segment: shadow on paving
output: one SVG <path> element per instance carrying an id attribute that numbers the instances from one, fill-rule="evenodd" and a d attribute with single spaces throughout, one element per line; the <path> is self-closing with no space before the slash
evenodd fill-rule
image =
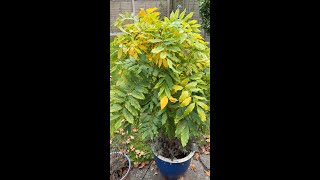
<path id="1" fill-rule="evenodd" d="M 141 169 L 137 168 L 133 168 L 130 172 L 130 180 L 142 180 L 143 177 L 143 180 L 164 180 L 165 178 L 161 175 L 157 169 L 158 168 L 152 168 L 152 164 L 149 170 L 148 169 L 149 165 Z M 195 165 L 195 169 L 193 171 L 189 166 L 188 170 L 183 177 L 183 180 L 208 180 L 211 178 L 204 173 L 204 169 L 200 161 L 194 160 L 193 157 L 190 164 L 194 164 Z M 205 166 L 208 166 L 206 167 L 210 168 L 210 155 L 206 155 L 202 154 L 201 157 L 201 159 Z M 147 170 L 147 174 L 146 172 Z M 145 178 L 144 176 L 145 174 Z"/>

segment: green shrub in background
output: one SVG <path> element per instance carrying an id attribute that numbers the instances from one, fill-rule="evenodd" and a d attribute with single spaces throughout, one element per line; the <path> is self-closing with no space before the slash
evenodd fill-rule
<path id="1" fill-rule="evenodd" d="M 201 24 L 206 33 L 210 35 L 210 0 L 200 0 L 200 10 L 199 8 L 201 19 L 202 17 L 202 22 Z"/>

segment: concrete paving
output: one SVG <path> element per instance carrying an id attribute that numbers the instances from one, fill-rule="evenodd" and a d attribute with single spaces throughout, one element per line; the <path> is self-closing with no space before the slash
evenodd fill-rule
<path id="1" fill-rule="evenodd" d="M 149 165 L 146 165 L 145 167 L 141 169 L 137 168 L 133 168 L 130 172 L 130 180 L 142 180 L 142 177 L 144 179 L 143 180 L 163 180 L 165 179 L 159 172 L 156 166 L 155 165 L 151 165 L 149 171 L 148 169 Z M 183 180 L 208 180 L 211 178 L 204 173 L 204 169 L 200 161 L 194 160 L 192 157 L 191 164 L 195 164 L 195 168 L 193 171 L 190 167 L 183 177 Z M 200 159 L 201 157 L 202 162 L 209 168 L 210 168 L 210 155 L 207 155 L 201 154 Z M 143 177 L 145 174 L 144 178 Z"/>

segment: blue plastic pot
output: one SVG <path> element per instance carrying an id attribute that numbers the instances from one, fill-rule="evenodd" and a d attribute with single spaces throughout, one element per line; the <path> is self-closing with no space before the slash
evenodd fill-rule
<path id="1" fill-rule="evenodd" d="M 155 159 L 157 167 L 158 167 L 161 174 L 165 177 L 170 180 L 175 180 L 182 176 L 188 169 L 189 165 L 190 167 L 191 158 L 193 157 L 194 153 L 195 152 L 191 152 L 189 155 L 181 159 L 176 159 L 172 161 L 173 160 L 164 157 L 160 155 L 155 155 Z"/>

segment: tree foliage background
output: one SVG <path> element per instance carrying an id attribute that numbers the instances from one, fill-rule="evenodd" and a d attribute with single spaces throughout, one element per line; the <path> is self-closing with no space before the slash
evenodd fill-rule
<path id="1" fill-rule="evenodd" d="M 202 19 L 202 26 L 206 33 L 209 34 L 210 34 L 210 0 L 200 0 L 200 15 Z"/>

